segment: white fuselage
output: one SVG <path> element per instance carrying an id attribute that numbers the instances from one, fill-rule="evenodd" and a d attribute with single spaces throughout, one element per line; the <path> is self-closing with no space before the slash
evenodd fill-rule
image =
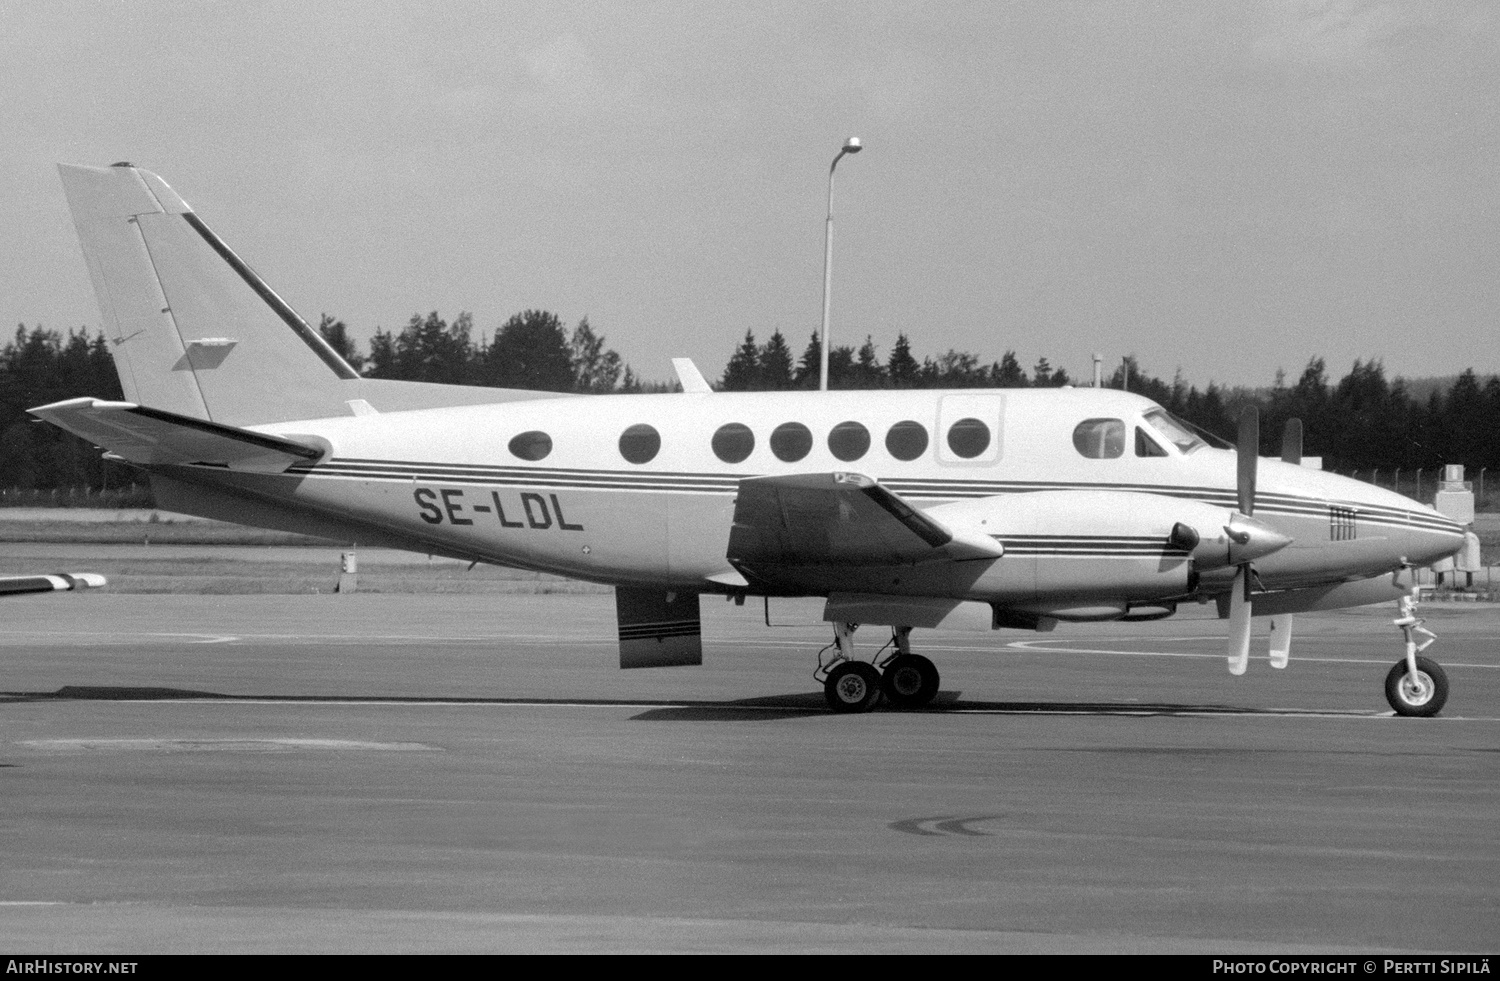
<path id="1" fill-rule="evenodd" d="M 726 554 L 739 480 L 756 476 L 852 470 L 876 479 L 897 495 L 953 526 L 990 535 L 1006 546 L 1007 554 L 959 577 L 913 574 L 882 589 L 1008 602 L 1126 592 L 1132 602 L 1184 594 L 1182 586 L 1152 578 L 1173 556 L 1130 544 L 1165 537 L 1180 520 L 1211 540 L 1236 510 L 1236 455 L 1204 445 L 1185 452 L 1152 432 L 1142 418 L 1156 405 L 1141 396 L 1104 389 L 1049 390 L 875 391 L 584 396 L 333 418 L 255 427 L 291 439 L 317 437 L 332 448 L 320 461 L 279 475 L 234 474 L 234 484 L 261 497 L 375 529 L 397 532 L 417 548 L 607 583 L 722 591 L 733 576 Z M 1293 539 L 1293 544 L 1255 564 L 1265 589 L 1355 580 L 1449 556 L 1462 544 L 1463 527 L 1408 498 L 1347 478 L 1267 459 L 1260 466 L 1255 517 Z M 1127 438 L 1111 457 L 1088 456 L 1074 440 L 1081 423 L 1118 419 Z M 850 570 L 852 588 L 864 590 L 885 570 Z M 1155 455 L 1138 455 L 1132 436 L 1146 429 Z M 178 476 L 215 484 L 219 474 L 186 468 Z M 973 419 L 990 432 L 982 447 Z"/>

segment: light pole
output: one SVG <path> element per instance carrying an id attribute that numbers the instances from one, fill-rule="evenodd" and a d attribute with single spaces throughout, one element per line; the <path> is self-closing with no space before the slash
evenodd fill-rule
<path id="1" fill-rule="evenodd" d="M 846 154 L 858 153 L 863 147 L 858 137 L 850 137 L 833 160 L 829 170 L 828 201 L 825 241 L 825 269 L 823 299 L 823 311 L 821 335 L 820 391 L 827 391 L 829 366 L 829 326 L 831 302 L 831 266 L 833 242 L 833 196 L 834 172 L 840 159 Z"/>

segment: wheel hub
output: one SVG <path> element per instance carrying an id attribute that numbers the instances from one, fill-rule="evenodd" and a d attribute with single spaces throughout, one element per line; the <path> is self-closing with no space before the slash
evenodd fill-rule
<path id="1" fill-rule="evenodd" d="M 921 672 L 914 668 L 908 667 L 899 667 L 892 676 L 891 684 L 895 691 L 901 695 L 910 697 L 915 695 L 920 689 L 922 685 L 922 679 Z"/>
<path id="2" fill-rule="evenodd" d="M 866 697 L 867 691 L 864 679 L 854 674 L 850 674 L 840 680 L 836 686 L 838 693 L 843 700 L 851 704 L 859 703 Z"/>
<path id="3" fill-rule="evenodd" d="M 1431 699 L 1434 689 L 1431 679 L 1424 673 L 1419 671 L 1415 675 L 1407 674 L 1400 683 L 1400 689 L 1403 699 L 1413 705 L 1422 705 Z"/>

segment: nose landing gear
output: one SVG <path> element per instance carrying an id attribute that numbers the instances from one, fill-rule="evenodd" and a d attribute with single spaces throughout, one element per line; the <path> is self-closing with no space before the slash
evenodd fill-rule
<path id="1" fill-rule="evenodd" d="M 1423 626 L 1425 621 L 1416 615 L 1417 601 L 1414 594 L 1398 600 L 1399 617 L 1392 622 L 1403 632 L 1407 655 L 1393 665 L 1385 680 L 1385 691 L 1388 702 L 1398 715 L 1416 717 L 1429 717 L 1437 715 L 1447 701 L 1449 686 L 1445 672 L 1436 661 L 1418 655 L 1436 640 L 1436 635 Z M 1419 633 L 1428 638 L 1419 644 L 1414 636 Z"/>
<path id="2" fill-rule="evenodd" d="M 887 647 L 894 645 L 896 651 L 882 662 L 877 652 L 875 664 L 853 660 L 852 636 L 858 624 L 836 623 L 834 645 L 837 649 L 830 663 L 824 666 L 821 651 L 816 676 L 824 682 L 826 700 L 833 711 L 849 713 L 871 711 L 882 693 L 892 707 L 900 709 L 918 708 L 930 702 L 939 690 L 940 674 L 931 659 L 911 653 L 909 641 L 910 627 L 894 626 L 892 641 Z"/>

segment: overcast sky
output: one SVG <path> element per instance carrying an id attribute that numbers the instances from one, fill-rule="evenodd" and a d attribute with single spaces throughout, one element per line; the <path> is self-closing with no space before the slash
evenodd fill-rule
<path id="1" fill-rule="evenodd" d="M 1110 363 L 1134 352 L 1148 371 L 1197 383 L 1269 384 L 1279 366 L 1293 377 L 1316 355 L 1339 377 L 1356 358 L 1382 358 L 1391 376 L 1500 371 L 1500 5 L 1484 0 L 1163 0 L 1159 2 L 664 2 L 202 3 L 0 0 L 0 323 L 95 328 L 99 317 L 54 164 L 129 161 L 158 173 L 309 321 L 328 311 L 363 337 L 435 309 L 449 318 L 467 309 L 486 333 L 523 308 L 551 309 L 571 325 L 584 316 L 644 378 L 670 378 L 669 357 L 688 355 L 715 378 L 748 328 L 762 341 L 779 328 L 799 353 L 820 321 L 826 171 L 845 136 L 859 135 L 868 149 L 837 169 L 833 333 L 836 344 L 874 339 L 883 360 L 903 330 L 919 358 L 955 348 L 992 360 L 1013 349 L 1028 370 L 1041 355 L 1085 378 L 1096 350 Z"/>

